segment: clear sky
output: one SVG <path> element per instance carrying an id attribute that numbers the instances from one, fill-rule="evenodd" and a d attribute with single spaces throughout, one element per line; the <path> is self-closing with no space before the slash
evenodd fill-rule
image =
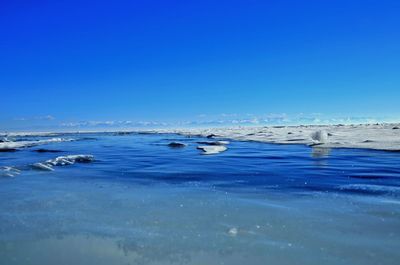
<path id="1" fill-rule="evenodd" d="M 83 127 L 95 125 L 145 125 L 149 122 L 175 124 L 186 122 L 210 124 L 215 121 L 237 124 L 264 121 L 339 121 L 343 119 L 400 119 L 400 1 L 369 0 L 267 1 L 214 1 L 172 1 L 0 1 L 0 129 Z"/>

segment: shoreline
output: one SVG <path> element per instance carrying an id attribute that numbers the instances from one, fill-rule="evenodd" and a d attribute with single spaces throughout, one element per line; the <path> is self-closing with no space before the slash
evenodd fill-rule
<path id="1" fill-rule="evenodd" d="M 400 151 L 400 123 L 380 123 L 382 124 L 324 125 L 307 125 L 275 126 L 234 127 L 176 129 L 172 128 L 156 129 L 137 129 L 103 130 L 72 131 L 64 132 L 22 132 L 0 133 L 0 136 L 7 137 L 42 136 L 58 136 L 68 134 L 114 133 L 120 135 L 135 133 L 161 134 L 165 133 L 170 134 L 177 134 L 185 136 L 196 136 L 214 138 L 221 138 L 240 141 L 250 141 L 279 144 L 301 144 L 311 146 L 317 146 L 323 148 L 356 148 L 389 151 Z M 316 132 L 322 133 L 326 135 L 325 139 L 314 140 L 311 135 Z M 4 144 L 6 143 L 0 143 L 0 150 Z"/>

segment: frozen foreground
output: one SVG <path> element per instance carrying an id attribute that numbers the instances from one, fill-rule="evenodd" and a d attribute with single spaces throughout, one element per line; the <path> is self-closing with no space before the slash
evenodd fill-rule
<path id="1" fill-rule="evenodd" d="M 363 148 L 381 150 L 400 151 L 400 124 L 361 124 L 359 125 L 349 125 L 293 126 L 255 127 L 216 128 L 208 129 L 184 129 L 156 130 L 152 132 L 167 133 L 176 133 L 189 136 L 219 137 L 242 141 L 256 141 L 269 143 L 288 144 L 320 145 L 327 148 Z"/>
<path id="2" fill-rule="evenodd" d="M 325 148 L 331 139 L 328 133 L 346 135 L 339 130 L 317 127 L 309 127 L 303 144 L 291 145 L 269 144 L 256 141 L 236 141 L 217 138 L 232 138 L 233 130 L 203 130 L 204 137 L 195 136 L 200 130 L 183 135 L 152 133 L 109 133 L 9 134 L 1 140 L 14 150 L 4 148 L 0 155 L 0 265 L 85 265 L 89 264 L 104 265 L 165 265 L 199 264 L 216 265 L 226 264 L 233 265 L 297 264 L 318 265 L 397 265 L 400 258 L 400 153 L 366 149 Z M 282 128 L 249 128 L 236 131 L 289 130 L 293 133 L 302 127 Z M 399 130 L 386 128 L 383 132 L 399 132 Z"/>

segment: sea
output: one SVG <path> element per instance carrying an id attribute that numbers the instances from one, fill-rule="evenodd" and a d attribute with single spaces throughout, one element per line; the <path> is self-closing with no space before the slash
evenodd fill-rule
<path id="1" fill-rule="evenodd" d="M 195 147 L 210 139 L 169 134 L 122 133 L 87 133 L 58 135 L 73 140 L 23 148 L 10 152 L 0 152 L 0 208 L 0 265 L 23 265 L 136 264 L 140 265 L 167 264 L 219 265 L 311 264 L 354 265 L 400 264 L 400 152 L 342 148 L 329 149 L 318 146 L 272 144 L 246 141 L 230 141 L 224 153 L 206 155 Z M 45 170 L 32 165 L 59 157 L 78 154 L 93 155 L 94 161 L 74 161 Z M 11 141 L 30 141 L 47 139 L 54 136 L 16 136 Z M 179 148 L 170 148 L 171 141 L 186 144 Z"/>

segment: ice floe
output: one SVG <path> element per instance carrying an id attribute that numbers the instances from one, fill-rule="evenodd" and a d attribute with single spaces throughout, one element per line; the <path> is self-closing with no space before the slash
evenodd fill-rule
<path id="1" fill-rule="evenodd" d="M 222 145 L 207 145 L 203 146 L 199 146 L 196 148 L 203 151 L 203 154 L 217 154 L 223 152 L 227 150 L 227 147 L 226 147 Z"/>
<path id="2" fill-rule="evenodd" d="M 33 168 L 42 170 L 53 171 L 53 166 L 60 166 L 71 165 L 75 163 L 76 162 L 81 163 L 85 163 L 90 162 L 94 160 L 94 156 L 92 155 L 85 155 L 79 154 L 81 155 L 74 155 L 60 156 L 54 159 L 51 159 L 44 162 L 36 163 L 32 165 Z"/>
<path id="3" fill-rule="evenodd" d="M 60 142 L 72 141 L 75 139 L 65 138 L 53 138 L 49 139 L 42 140 L 22 141 L 16 141 L 0 142 L 0 150 L 3 149 L 3 150 L 10 149 L 14 149 L 23 148 L 53 143 Z"/>
<path id="4" fill-rule="evenodd" d="M 74 155 L 60 156 L 54 159 L 48 160 L 45 162 L 54 166 L 60 166 L 73 164 L 76 162 L 84 163 L 93 161 L 94 160 L 94 156 L 92 155 L 86 155 L 80 154 L 78 155 Z"/>

